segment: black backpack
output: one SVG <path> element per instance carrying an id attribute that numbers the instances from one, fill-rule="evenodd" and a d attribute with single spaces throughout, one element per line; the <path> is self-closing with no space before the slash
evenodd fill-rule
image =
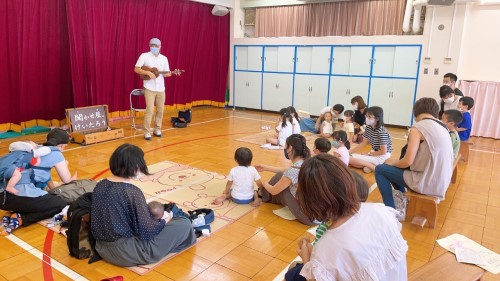
<path id="1" fill-rule="evenodd" d="M 68 219 L 67 242 L 68 248 L 71 256 L 80 259 L 85 259 L 90 258 L 88 264 L 102 259 L 95 249 L 96 241 L 93 236 L 91 230 L 91 225 L 90 214 L 92 198 L 92 193 L 89 192 L 82 195 L 74 202 L 70 206 L 68 210 Z"/>

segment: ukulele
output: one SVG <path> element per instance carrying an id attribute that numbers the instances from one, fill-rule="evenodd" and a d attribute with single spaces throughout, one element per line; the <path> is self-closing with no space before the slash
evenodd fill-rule
<path id="1" fill-rule="evenodd" d="M 176 69 L 172 71 L 158 71 L 158 69 L 154 67 L 153 68 L 146 66 L 141 67 L 141 69 L 148 71 L 153 72 L 156 77 L 157 77 L 161 74 L 171 74 L 179 76 L 181 73 L 185 72 L 184 70 Z M 147 75 L 140 75 L 143 80 L 148 80 L 151 78 Z"/>

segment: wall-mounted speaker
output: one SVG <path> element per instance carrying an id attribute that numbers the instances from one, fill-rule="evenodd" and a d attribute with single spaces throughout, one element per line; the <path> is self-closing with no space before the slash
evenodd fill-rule
<path id="1" fill-rule="evenodd" d="M 224 16 L 228 14 L 229 13 L 229 9 L 223 6 L 215 5 L 212 10 L 212 14 L 215 16 Z"/>

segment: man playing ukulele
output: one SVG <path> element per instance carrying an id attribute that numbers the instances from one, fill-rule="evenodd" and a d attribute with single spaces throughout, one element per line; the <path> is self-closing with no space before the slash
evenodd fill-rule
<path id="1" fill-rule="evenodd" d="M 168 77 L 172 75 L 170 71 L 169 64 L 167 57 L 161 54 L 160 55 L 161 41 L 156 38 L 152 38 L 149 43 L 150 48 L 150 52 L 144 53 L 141 54 L 135 66 L 135 72 L 143 77 L 145 76 L 150 78 L 144 80 L 144 93 L 146 105 L 144 120 L 144 138 L 147 140 L 151 140 L 151 132 L 155 136 L 160 137 L 163 135 L 161 130 L 165 100 L 165 86 L 164 77 Z M 155 105 L 156 107 L 156 111 L 154 129 L 152 132 L 151 127 L 151 121 Z M 154 72 L 142 69 L 142 67 L 146 66 L 150 68 L 156 68 L 160 75 L 156 76 Z"/>

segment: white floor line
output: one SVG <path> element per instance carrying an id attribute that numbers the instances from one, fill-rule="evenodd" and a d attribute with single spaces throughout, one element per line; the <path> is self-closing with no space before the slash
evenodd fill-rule
<path id="1" fill-rule="evenodd" d="M 378 187 L 377 184 L 378 183 L 374 183 L 369 189 L 369 194 L 373 191 Z"/>
<path id="2" fill-rule="evenodd" d="M 473 151 L 486 153 L 495 154 L 499 155 L 500 153 L 500 152 L 489 151 L 476 149 L 470 149 L 470 151 Z"/>
<path id="3" fill-rule="evenodd" d="M 275 123 L 275 121 L 258 119 L 254 118 L 243 117 L 237 116 L 233 116 L 231 117 L 236 118 L 250 120 L 259 121 L 269 123 Z"/>
<path id="4" fill-rule="evenodd" d="M 43 261 L 44 253 L 25 242 L 13 234 L 9 235 L 5 237 L 26 251 Z M 82 280 L 80 281 L 89 280 L 67 267 L 50 257 L 51 261 L 51 267 L 55 269 L 65 275 L 69 278 L 73 280 Z"/>
<path id="5" fill-rule="evenodd" d="M 226 117 L 225 117 L 197 123 L 194 123 L 189 125 L 190 127 L 204 124 L 208 123 L 222 120 L 227 119 L 232 117 L 230 116 Z M 138 134 L 129 136 L 118 139 L 108 141 L 106 142 L 111 142 L 120 140 L 133 138 L 138 137 L 143 137 L 143 134 L 141 133 Z M 70 151 L 80 149 L 88 147 L 86 146 L 79 146 L 73 148 L 65 149 L 65 151 Z M 167 131 L 173 130 L 176 128 L 167 128 L 169 129 L 165 129 L 161 130 L 162 132 Z"/>

